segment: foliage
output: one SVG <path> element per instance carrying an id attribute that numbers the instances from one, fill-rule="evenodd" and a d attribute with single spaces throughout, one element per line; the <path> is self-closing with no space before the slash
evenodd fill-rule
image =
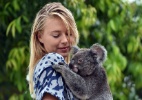
<path id="1" fill-rule="evenodd" d="M 111 88 L 114 98 L 114 100 L 127 100 L 127 99 L 131 100 L 138 99 L 140 95 L 142 86 L 142 77 L 140 77 L 141 70 L 142 64 L 141 66 L 142 57 L 139 55 L 142 55 L 142 33 L 141 29 L 142 29 L 141 25 L 142 23 L 140 6 L 135 4 L 135 3 L 131 4 L 117 0 L 112 0 L 88 1 L 86 0 L 86 3 L 91 5 L 96 8 L 97 12 L 97 20 L 95 24 L 90 28 L 90 32 L 92 32 L 88 38 L 91 37 L 93 38 L 91 40 L 94 40 L 103 44 L 107 48 L 108 52 L 108 59 L 105 65 L 108 75 Z M 93 41 L 89 41 L 91 42 L 89 44 L 93 43 Z"/>
<path id="2" fill-rule="evenodd" d="M 52 0 L 50 1 L 40 0 L 40 2 L 37 0 L 33 1 L 25 0 L 0 0 L 0 43 L 1 43 L 0 47 L 1 53 L 0 51 L 1 60 L 0 67 L 1 65 L 0 76 L 0 99 L 5 100 L 3 99 L 10 100 L 20 100 L 31 99 L 29 94 L 28 85 L 25 78 L 26 78 L 28 64 L 29 62 L 29 43 L 31 26 L 34 18 L 38 10 L 44 5 L 49 2 L 59 1 L 64 5 L 71 10 L 75 18 L 80 35 L 80 39 L 79 44 L 80 47 L 88 47 L 96 42 L 100 43 L 105 46 L 108 51 L 108 58 L 104 66 L 107 72 L 109 82 L 112 93 L 115 100 L 137 100 L 141 98 L 142 92 L 142 77 L 140 77 L 142 72 L 142 63 L 141 65 L 142 59 L 142 27 L 142 6 L 135 3 L 131 3 L 123 2 L 120 0 L 59 0 Z"/>

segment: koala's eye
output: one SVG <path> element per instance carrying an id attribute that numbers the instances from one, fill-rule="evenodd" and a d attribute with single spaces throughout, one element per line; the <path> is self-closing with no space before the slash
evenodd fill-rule
<path id="1" fill-rule="evenodd" d="M 79 64 L 83 62 L 83 60 L 82 59 L 78 59 L 78 62 Z"/>

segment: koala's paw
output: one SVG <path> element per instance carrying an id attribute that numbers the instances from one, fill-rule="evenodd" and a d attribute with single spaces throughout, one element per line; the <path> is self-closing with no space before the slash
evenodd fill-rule
<path id="1" fill-rule="evenodd" d="M 53 65 L 52 68 L 56 70 L 56 71 L 61 73 L 63 65 Z"/>

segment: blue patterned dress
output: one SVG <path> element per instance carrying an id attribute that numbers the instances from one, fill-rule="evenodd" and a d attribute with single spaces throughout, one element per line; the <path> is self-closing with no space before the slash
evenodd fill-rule
<path id="1" fill-rule="evenodd" d="M 60 100 L 74 100 L 74 98 L 72 94 L 66 85 L 60 73 L 56 72 L 55 71 L 52 67 L 52 65 L 57 64 L 60 62 L 66 63 L 64 62 L 64 58 L 60 55 L 56 53 L 49 53 L 45 55 L 38 63 L 35 68 L 33 77 L 34 83 L 34 92 L 36 96 L 36 100 L 41 100 L 45 92 L 46 93 L 50 93 L 50 94 L 55 96 Z"/>

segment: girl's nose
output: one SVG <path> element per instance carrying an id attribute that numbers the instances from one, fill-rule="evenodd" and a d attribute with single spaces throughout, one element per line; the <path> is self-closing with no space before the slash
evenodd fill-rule
<path id="1" fill-rule="evenodd" d="M 61 41 L 63 42 L 61 43 L 68 43 L 68 40 L 66 35 L 64 34 Z"/>

